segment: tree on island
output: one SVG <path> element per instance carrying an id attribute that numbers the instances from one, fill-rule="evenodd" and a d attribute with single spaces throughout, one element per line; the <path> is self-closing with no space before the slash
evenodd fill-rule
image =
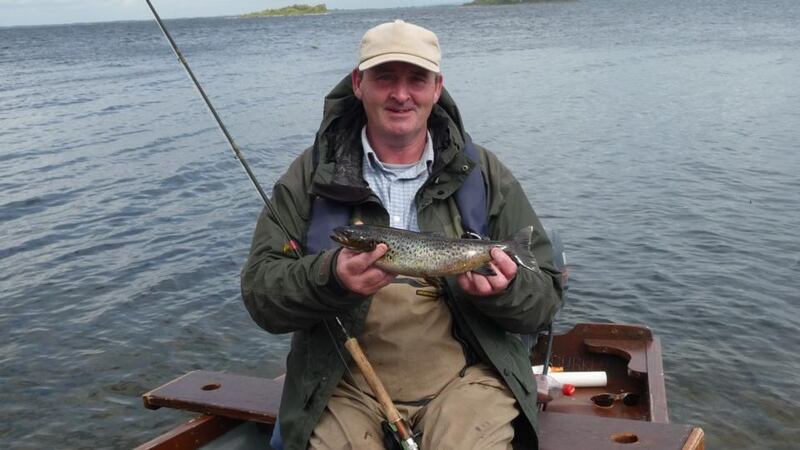
<path id="1" fill-rule="evenodd" d="M 296 4 L 276 9 L 267 9 L 260 11 L 242 15 L 241 17 L 254 17 L 277 16 L 303 15 L 316 14 L 324 14 L 328 12 L 326 6 L 325 3 L 314 5 L 300 4 Z"/>

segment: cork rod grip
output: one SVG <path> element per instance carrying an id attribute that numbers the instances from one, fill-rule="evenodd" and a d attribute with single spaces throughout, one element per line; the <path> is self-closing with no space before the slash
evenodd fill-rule
<path id="1" fill-rule="evenodd" d="M 352 337 L 346 340 L 344 344 L 347 349 L 372 390 L 376 398 L 381 405 L 383 409 L 387 419 L 391 423 L 396 423 L 401 420 L 401 416 L 395 407 L 385 388 L 367 359 L 357 340 Z"/>

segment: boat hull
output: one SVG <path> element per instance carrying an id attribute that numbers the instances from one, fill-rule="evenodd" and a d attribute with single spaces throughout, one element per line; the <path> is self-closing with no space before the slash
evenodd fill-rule
<path id="1" fill-rule="evenodd" d="M 703 431 L 699 428 L 669 422 L 660 343 L 648 328 L 634 325 L 608 324 L 579 324 L 566 333 L 553 338 L 551 366 L 560 366 L 566 371 L 605 371 L 608 381 L 605 387 L 578 388 L 573 395 L 560 397 L 549 402 L 539 416 L 539 448 L 545 450 L 584 448 L 603 449 L 619 449 L 621 444 L 633 444 L 653 450 L 699 450 L 704 448 Z M 142 399 L 148 409 L 168 407 L 204 414 L 142 445 L 138 449 L 238 449 L 263 448 L 269 440 L 277 415 L 283 381 L 282 377 L 273 380 L 218 372 L 194 371 L 145 394 Z M 634 405 L 616 401 L 609 406 L 598 406 L 591 397 L 607 393 L 619 397 L 627 393 L 635 394 L 639 400 Z M 543 364 L 547 343 L 541 338 L 531 349 L 531 365 Z"/>

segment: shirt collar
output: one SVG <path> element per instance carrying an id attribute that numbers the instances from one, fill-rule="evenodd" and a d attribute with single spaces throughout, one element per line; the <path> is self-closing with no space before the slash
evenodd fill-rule
<path id="1" fill-rule="evenodd" d="M 366 124 L 361 131 L 361 139 L 364 152 L 365 166 L 369 164 L 369 169 L 389 173 L 405 172 L 406 169 L 410 169 L 419 166 L 419 170 L 415 170 L 415 176 L 418 176 L 423 168 L 429 172 L 434 160 L 434 156 L 432 136 L 429 129 L 427 132 L 426 144 L 422 154 L 420 160 L 410 164 L 388 164 L 381 161 L 370 144 L 367 137 Z"/>

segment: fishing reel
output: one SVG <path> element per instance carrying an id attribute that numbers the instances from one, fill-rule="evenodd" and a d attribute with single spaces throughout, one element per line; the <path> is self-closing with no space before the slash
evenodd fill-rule
<path id="1" fill-rule="evenodd" d="M 419 431 L 412 434 L 408 439 L 404 440 L 400 435 L 399 431 L 391 424 L 385 420 L 380 424 L 384 433 L 383 437 L 384 447 L 388 450 L 419 450 L 417 443 L 423 432 Z M 406 429 L 411 430 L 405 420 L 402 420 Z"/>

